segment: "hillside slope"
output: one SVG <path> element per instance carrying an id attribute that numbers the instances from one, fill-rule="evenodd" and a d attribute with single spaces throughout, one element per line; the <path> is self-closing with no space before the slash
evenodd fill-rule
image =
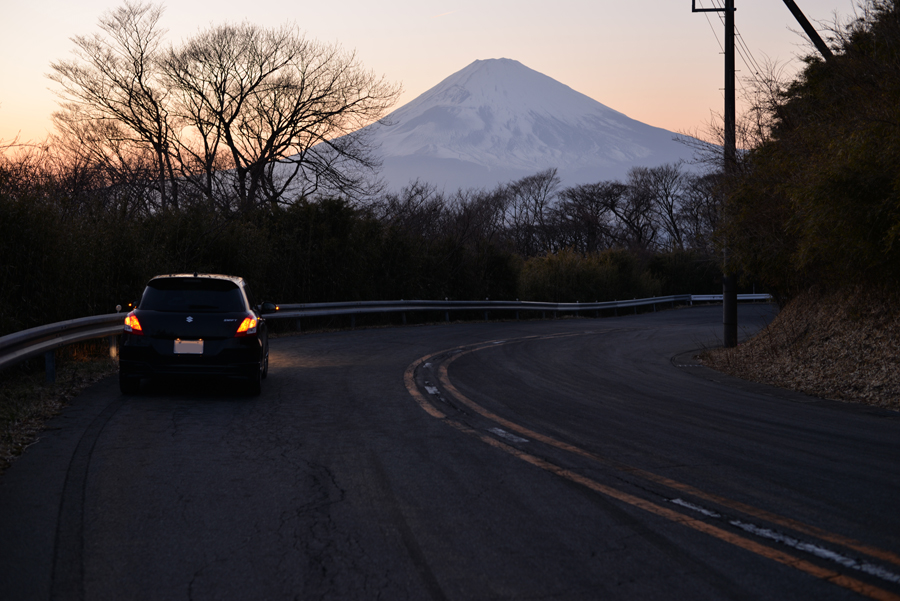
<path id="1" fill-rule="evenodd" d="M 897 293 L 856 291 L 821 295 L 810 292 L 797 297 L 786 306 L 769 326 L 751 340 L 733 349 L 718 349 L 705 354 L 703 360 L 706 365 L 741 378 L 795 390 L 819 397 L 860 403 L 900 410 L 900 313 Z"/>

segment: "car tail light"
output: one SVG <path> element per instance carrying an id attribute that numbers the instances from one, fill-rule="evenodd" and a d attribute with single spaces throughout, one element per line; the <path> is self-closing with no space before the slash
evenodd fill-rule
<path id="1" fill-rule="evenodd" d="M 143 335 L 142 327 L 137 317 L 133 311 L 127 315 L 124 324 L 124 331 L 136 335 Z"/>
<path id="2" fill-rule="evenodd" d="M 243 320 L 237 330 L 235 337 L 239 337 L 251 335 L 255 335 L 257 331 L 257 327 L 258 323 L 256 317 L 252 315 L 248 315 Z"/>

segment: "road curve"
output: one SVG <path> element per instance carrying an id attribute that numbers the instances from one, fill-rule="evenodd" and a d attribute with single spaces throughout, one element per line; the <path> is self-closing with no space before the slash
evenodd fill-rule
<path id="1" fill-rule="evenodd" d="M 735 380 L 695 365 L 692 351 L 715 344 L 721 332 L 721 307 L 699 307 L 617 318 L 459 324 L 320 333 L 272 340 L 270 375 L 259 398 L 246 398 L 228 387 L 167 382 L 145 387 L 138 396 L 122 398 L 113 379 L 84 392 L 0 480 L 0 596 L 4 599 L 776 599 L 900 599 L 900 517 L 896 511 L 900 476 L 900 420 L 897 413 L 822 400 Z M 740 322 L 750 332 L 771 318 L 771 307 L 742 305 Z"/>

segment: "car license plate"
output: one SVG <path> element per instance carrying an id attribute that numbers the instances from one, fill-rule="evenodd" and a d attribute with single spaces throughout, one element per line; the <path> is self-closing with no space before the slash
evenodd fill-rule
<path id="1" fill-rule="evenodd" d="M 182 340 L 176 339 L 174 342 L 174 354 L 203 354 L 203 340 Z"/>

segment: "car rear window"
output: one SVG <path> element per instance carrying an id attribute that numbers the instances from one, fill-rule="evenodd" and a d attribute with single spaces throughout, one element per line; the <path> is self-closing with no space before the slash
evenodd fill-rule
<path id="1" fill-rule="evenodd" d="M 232 282 L 224 280 L 210 279 L 167 278 L 151 281 L 145 290 L 140 305 L 140 309 L 170 312 L 239 312 L 245 309 L 242 295 L 237 285 Z"/>

